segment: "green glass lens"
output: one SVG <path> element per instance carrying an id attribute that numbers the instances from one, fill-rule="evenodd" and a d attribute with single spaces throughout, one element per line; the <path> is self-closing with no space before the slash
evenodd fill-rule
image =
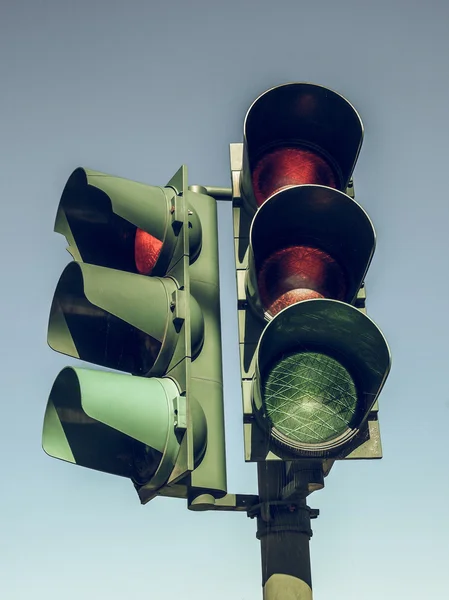
<path id="1" fill-rule="evenodd" d="M 354 418 L 357 407 L 357 391 L 351 375 L 338 361 L 326 355 L 313 352 L 302 352 L 284 356 L 274 364 L 265 377 L 263 393 L 266 414 L 275 428 L 282 434 L 294 442 L 312 444 L 324 443 L 337 437 L 347 430 Z"/>

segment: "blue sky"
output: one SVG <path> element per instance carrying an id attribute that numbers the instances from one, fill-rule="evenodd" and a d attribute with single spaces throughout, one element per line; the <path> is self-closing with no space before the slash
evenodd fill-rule
<path id="1" fill-rule="evenodd" d="M 321 511 L 311 544 L 314 597 L 319 600 L 445 598 L 448 584 L 449 480 L 447 467 L 449 403 L 448 362 L 449 317 L 448 309 L 449 205 L 446 182 L 449 132 L 448 105 L 449 8 L 443 1 L 416 2 L 317 1 L 185 2 L 20 0 L 2 3 L 0 17 L 0 143 L 1 255 L 2 259 L 1 332 L 2 433 L 0 439 L 2 490 L 0 497 L 0 594 L 9 600 L 60 600 L 142 597 L 254 600 L 261 597 L 259 544 L 255 537 L 255 523 L 240 514 L 191 513 L 182 501 L 160 498 L 141 508 L 130 481 L 51 460 L 41 450 L 41 428 L 48 394 L 59 369 L 76 362 L 51 351 L 46 344 L 47 319 L 55 285 L 69 259 L 63 238 L 52 232 L 57 203 L 68 175 L 79 165 L 151 184 L 163 185 L 183 162 L 189 166 L 191 184 L 229 185 L 228 143 L 241 141 L 244 114 L 253 100 L 268 87 L 289 81 L 309 81 L 330 87 L 346 96 L 360 112 L 365 126 L 365 140 L 355 172 L 356 198 L 369 213 L 377 230 L 378 245 L 367 279 L 369 314 L 382 329 L 393 353 L 393 369 L 379 401 L 384 460 L 375 462 L 341 462 L 334 467 L 323 490 L 311 496 L 309 504 Z M 255 465 L 244 465 L 243 454 L 231 216 L 231 205 L 222 202 L 219 213 L 225 390 L 229 492 L 256 493 Z"/>

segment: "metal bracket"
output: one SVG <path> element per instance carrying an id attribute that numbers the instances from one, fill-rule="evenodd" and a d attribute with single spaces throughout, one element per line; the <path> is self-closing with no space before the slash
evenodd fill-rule
<path id="1" fill-rule="evenodd" d="M 173 321 L 175 326 L 178 331 L 186 319 L 186 314 L 187 310 L 186 303 L 186 294 L 184 290 L 175 290 L 172 295 L 170 306 L 173 313 Z"/>
<path id="2" fill-rule="evenodd" d="M 319 511 L 316 509 L 312 509 L 303 502 L 296 504 L 287 503 L 280 501 L 273 501 L 258 505 L 258 512 L 250 517 L 257 516 L 257 528 L 256 537 L 260 540 L 266 536 L 275 535 L 282 535 L 285 533 L 305 534 L 310 539 L 313 534 L 311 527 L 311 519 L 318 517 Z"/>
<path id="3" fill-rule="evenodd" d="M 245 512 L 249 513 L 252 507 L 259 502 L 259 497 L 256 495 L 240 494 L 227 494 L 223 497 L 218 499 L 209 494 L 202 494 L 189 501 L 188 509 L 195 511 L 206 511 L 210 510 L 217 511 L 232 511 Z"/>
<path id="4" fill-rule="evenodd" d="M 306 505 L 305 506 L 303 501 L 291 501 L 279 500 L 277 501 L 271 501 L 253 505 L 248 511 L 248 517 L 253 518 L 257 517 L 262 519 L 263 521 L 268 522 L 272 521 L 274 518 L 273 512 L 280 512 L 284 511 L 290 513 L 294 513 L 300 510 L 308 510 L 310 520 L 318 517 L 320 513 L 319 509 L 313 509 Z"/>
<path id="5" fill-rule="evenodd" d="M 175 422 L 175 428 L 177 432 L 183 433 L 187 428 L 187 402 L 186 397 L 183 395 L 174 399 L 174 405 L 176 421 Z"/>

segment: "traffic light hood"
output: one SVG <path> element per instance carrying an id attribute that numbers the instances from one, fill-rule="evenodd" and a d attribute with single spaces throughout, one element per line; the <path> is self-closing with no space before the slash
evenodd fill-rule
<path id="1" fill-rule="evenodd" d="M 151 275 L 165 275 L 177 244 L 176 201 L 177 191 L 171 187 L 156 187 L 78 167 L 72 174 L 66 184 L 58 208 L 55 224 L 55 231 L 65 236 L 69 245 L 68 250 L 76 260 L 131 272 L 138 272 L 136 264 L 136 233 L 140 230 L 150 235 L 153 242 L 153 261 L 151 268 Z M 189 242 L 191 263 L 198 255 L 201 248 L 201 225 L 196 211 L 190 206 L 189 213 Z"/>
<path id="2" fill-rule="evenodd" d="M 338 265 L 327 278 L 342 279 L 331 285 L 321 280 L 321 295 L 352 303 L 363 281 L 374 252 L 376 240 L 374 227 L 368 215 L 357 202 L 342 192 L 332 188 L 316 185 L 303 185 L 289 188 L 275 194 L 264 203 L 257 212 L 251 224 L 249 262 L 246 281 L 249 301 L 261 316 L 268 311 L 263 300 L 276 294 L 276 289 L 282 285 L 279 266 L 273 266 L 271 276 L 266 267 L 273 256 L 281 250 L 300 248 L 323 251 Z M 308 274 L 306 260 L 298 254 L 291 263 L 292 272 L 286 272 L 286 286 L 311 285 L 313 290 L 319 287 L 313 280 L 313 270 L 322 280 L 326 279 L 325 267 L 315 264 Z M 281 257 L 283 271 L 287 271 L 286 257 Z M 339 287 L 339 293 L 331 288 Z"/>
<path id="3" fill-rule="evenodd" d="M 325 87 L 308 83 L 291 83 L 275 87 L 265 92 L 255 100 L 247 112 L 244 123 L 244 148 L 242 182 L 242 194 L 253 210 L 261 203 L 256 201 L 253 188 L 252 175 L 262 157 L 276 148 L 305 148 L 322 157 L 322 162 L 328 164 L 335 176 L 335 187 L 341 190 L 346 189 L 357 159 L 363 140 L 363 126 L 360 116 L 352 105 L 341 95 Z M 317 181 L 308 181 L 303 183 L 320 183 Z"/>
<path id="4" fill-rule="evenodd" d="M 298 303 L 283 310 L 267 325 L 260 339 L 256 354 L 255 376 L 252 388 L 253 403 L 259 423 L 270 430 L 274 441 L 290 451 L 318 457 L 336 456 L 356 436 L 369 414 L 382 388 L 390 369 L 390 352 L 383 334 L 371 319 L 354 307 L 339 301 L 322 299 L 314 299 Z M 296 428 L 300 428 L 307 414 L 307 428 L 314 419 L 313 409 L 317 406 L 316 397 L 320 395 L 319 380 L 324 387 L 337 363 L 353 382 L 354 407 L 351 421 L 344 430 L 320 443 L 302 443 L 279 432 L 267 415 L 266 383 L 273 366 L 283 358 L 311 353 L 316 357 L 331 358 L 323 362 L 316 361 L 294 380 L 294 373 L 286 369 L 282 372 L 277 372 L 277 400 L 284 416 L 291 416 Z M 306 372 L 315 377 L 314 399 L 303 409 L 301 405 L 302 387 L 310 394 Z M 335 401 L 327 400 L 329 410 L 333 402 L 337 403 L 336 412 L 348 401 L 344 394 Z M 316 426 L 320 428 L 324 421 L 316 413 Z"/>
<path id="5" fill-rule="evenodd" d="M 72 262 L 64 270 L 57 285 L 50 313 L 48 332 L 48 343 L 52 349 L 83 360 L 107 367 L 140 375 L 162 375 L 168 367 L 177 343 L 177 328 L 172 311 L 178 284 L 171 278 L 148 277 L 84 263 Z M 201 348 L 204 336 L 204 323 L 202 311 L 195 299 L 190 296 L 192 355 L 196 355 Z"/>
<path id="6" fill-rule="evenodd" d="M 86 467 L 130 478 L 137 484 L 146 484 L 147 489 L 158 489 L 164 485 L 173 469 L 179 452 L 181 437 L 177 433 L 179 422 L 185 412 L 185 398 L 181 397 L 175 383 L 169 378 L 142 378 L 85 369 L 65 368 L 58 376 L 53 385 L 45 413 L 42 442 L 44 451 L 51 456 Z M 196 462 L 204 453 L 206 438 L 206 425 L 204 415 L 196 402 L 194 411 L 193 444 Z"/>

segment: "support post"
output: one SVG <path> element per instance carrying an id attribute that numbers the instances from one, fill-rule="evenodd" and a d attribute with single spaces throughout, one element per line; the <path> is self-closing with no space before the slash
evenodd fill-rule
<path id="1" fill-rule="evenodd" d="M 309 508 L 304 497 L 287 499 L 283 499 L 286 480 L 286 462 L 267 461 L 258 463 L 258 479 L 260 503 L 257 508 L 257 537 L 261 543 L 263 600 L 312 600 L 312 590 L 309 542 L 312 535 L 310 520 L 318 514 Z"/>

